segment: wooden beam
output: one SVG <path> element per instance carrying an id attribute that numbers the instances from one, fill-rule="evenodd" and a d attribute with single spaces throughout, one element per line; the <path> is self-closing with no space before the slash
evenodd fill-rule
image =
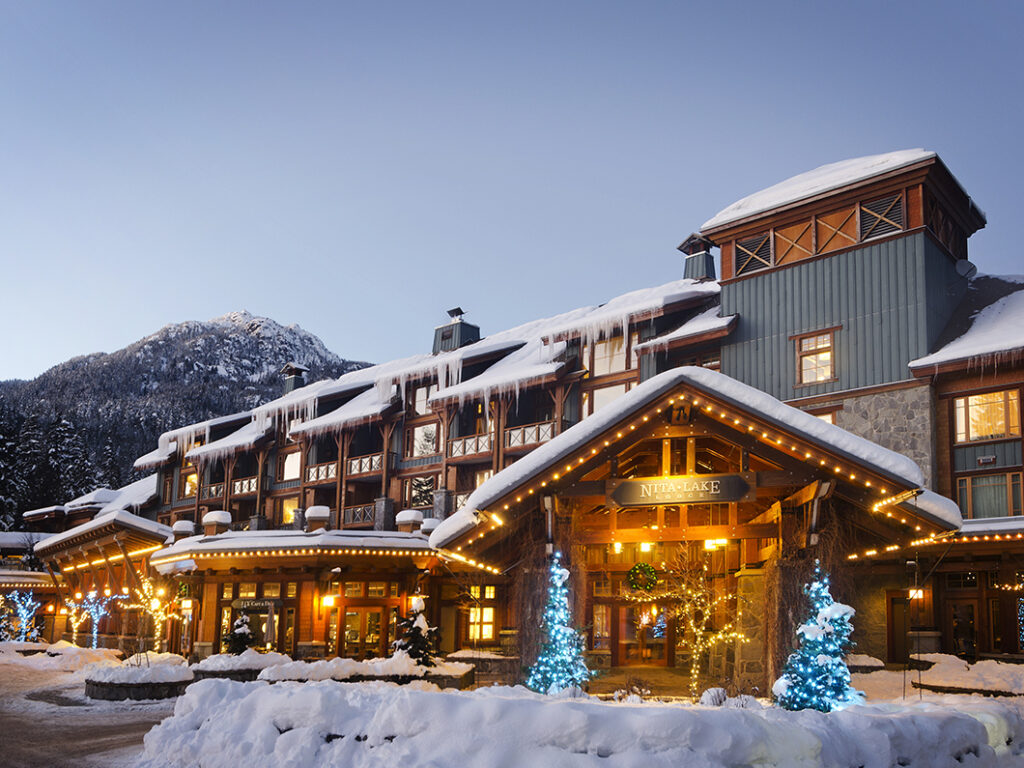
<path id="1" fill-rule="evenodd" d="M 655 531 L 648 529 L 619 529 L 614 532 L 614 541 L 629 543 L 648 541 L 656 542 L 663 541 L 692 541 L 714 539 L 745 539 L 776 538 L 779 529 L 775 523 L 752 525 L 748 523 L 735 526 L 722 525 L 691 526 L 684 528 L 666 528 Z M 581 543 L 592 544 L 611 543 L 612 537 L 608 530 L 592 531 L 583 531 L 580 535 Z"/>

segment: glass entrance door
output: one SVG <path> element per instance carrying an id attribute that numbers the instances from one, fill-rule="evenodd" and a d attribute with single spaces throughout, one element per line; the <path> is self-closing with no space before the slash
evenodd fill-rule
<path id="1" fill-rule="evenodd" d="M 663 666 L 667 664 L 666 625 L 664 615 L 656 605 L 630 605 L 617 607 L 619 622 L 619 643 L 617 664 L 625 666 L 634 665 L 646 665 Z"/>
<path id="2" fill-rule="evenodd" d="M 360 659 L 374 658 L 383 655 L 386 636 L 381 636 L 385 626 L 383 622 L 383 608 L 375 608 L 347 607 L 345 611 L 343 630 L 343 641 L 341 655 L 351 658 Z"/>

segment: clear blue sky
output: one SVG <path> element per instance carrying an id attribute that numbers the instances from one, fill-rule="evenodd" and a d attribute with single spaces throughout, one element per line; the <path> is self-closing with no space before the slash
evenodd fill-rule
<path id="1" fill-rule="evenodd" d="M 970 240 L 971 258 L 984 273 L 1024 273 L 1018 245 L 1024 165 L 1021 149 L 1024 3 L 868 3 L 494 2 L 58 2 L 1 0 L 0 10 L 0 378 L 31 377 L 74 355 L 116 349 L 173 321 L 210 318 L 239 308 L 305 327 L 345 357 L 380 361 L 426 349 L 447 308 L 459 303 L 485 333 L 682 275 L 677 243 L 731 201 L 800 171 L 850 157 L 918 146 L 936 150 L 987 214 L 989 226 Z"/>

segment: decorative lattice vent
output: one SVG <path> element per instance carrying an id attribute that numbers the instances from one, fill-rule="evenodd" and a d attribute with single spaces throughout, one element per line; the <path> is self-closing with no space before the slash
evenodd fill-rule
<path id="1" fill-rule="evenodd" d="M 865 240 L 904 230 L 904 222 L 903 200 L 901 193 L 861 204 L 860 219 L 860 240 Z"/>
<path id="2" fill-rule="evenodd" d="M 764 269 L 771 266 L 771 238 L 769 232 L 765 232 L 750 238 L 736 242 L 736 252 L 735 256 L 736 266 L 735 273 L 738 275 Z"/>

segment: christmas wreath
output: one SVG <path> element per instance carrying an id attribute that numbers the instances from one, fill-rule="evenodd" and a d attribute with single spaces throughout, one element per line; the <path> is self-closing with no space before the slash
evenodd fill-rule
<path id="1" fill-rule="evenodd" d="M 651 591 L 657 583 L 658 579 L 655 569 L 649 563 L 637 563 L 626 573 L 626 581 L 629 587 L 635 591 Z"/>

